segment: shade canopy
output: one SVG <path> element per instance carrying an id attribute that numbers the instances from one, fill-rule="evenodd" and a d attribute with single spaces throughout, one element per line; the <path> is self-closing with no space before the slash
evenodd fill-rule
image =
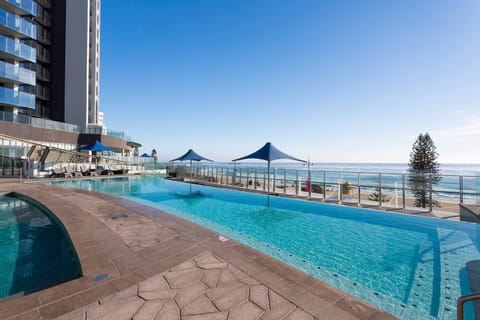
<path id="1" fill-rule="evenodd" d="M 203 160 L 212 162 L 212 160 L 206 158 L 201 156 L 191 149 L 189 149 L 186 153 L 179 157 L 172 160 L 170 160 L 170 162 L 175 161 L 201 161 Z"/>
<path id="2" fill-rule="evenodd" d="M 144 153 L 139 157 L 145 158 L 147 158 L 152 157 L 146 153 Z"/>
<path id="3" fill-rule="evenodd" d="M 281 159 L 288 159 L 302 162 L 306 162 L 306 161 L 291 156 L 281 151 L 274 146 L 268 141 L 264 146 L 253 153 L 240 158 L 235 159 L 231 161 L 236 161 L 248 159 L 256 159 L 268 161 L 268 162 Z"/>
<path id="4" fill-rule="evenodd" d="M 83 147 L 79 148 L 79 150 L 86 151 L 112 151 L 110 148 L 104 145 L 97 140 L 94 143 Z"/>

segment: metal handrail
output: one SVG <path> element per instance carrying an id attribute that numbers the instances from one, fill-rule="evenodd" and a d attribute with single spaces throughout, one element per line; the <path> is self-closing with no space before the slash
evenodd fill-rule
<path id="1" fill-rule="evenodd" d="M 474 294 L 466 295 L 462 296 L 458 298 L 457 303 L 457 320 L 463 320 L 464 318 L 464 304 L 469 301 L 478 300 L 480 300 L 480 293 L 472 293 Z"/>

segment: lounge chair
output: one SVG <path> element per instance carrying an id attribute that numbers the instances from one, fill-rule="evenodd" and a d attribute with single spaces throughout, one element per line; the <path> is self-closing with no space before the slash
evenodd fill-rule
<path id="1" fill-rule="evenodd" d="M 83 174 L 79 171 L 75 171 L 70 167 L 72 166 L 67 166 L 65 169 L 65 177 L 81 177 L 82 175 Z"/>
<path id="2" fill-rule="evenodd" d="M 108 169 L 113 173 L 111 174 L 124 174 L 128 173 L 128 169 L 123 169 L 121 165 L 108 165 Z"/>
<path id="3" fill-rule="evenodd" d="M 109 169 L 102 166 L 97 166 L 97 168 L 96 173 L 100 175 L 113 175 L 113 171 L 112 171 Z"/>
<path id="4" fill-rule="evenodd" d="M 65 176 L 65 169 L 61 168 L 53 168 L 51 173 L 50 176 L 50 177 L 54 178 L 63 177 Z"/>
<path id="5" fill-rule="evenodd" d="M 64 176 L 66 178 L 72 178 L 74 175 L 74 173 L 71 167 L 70 166 L 66 166 L 68 167 L 65 167 L 65 171 Z"/>
<path id="6" fill-rule="evenodd" d="M 97 176 L 97 172 L 95 171 L 91 171 L 87 166 L 83 165 L 79 167 L 81 168 L 80 169 L 83 176 Z"/>

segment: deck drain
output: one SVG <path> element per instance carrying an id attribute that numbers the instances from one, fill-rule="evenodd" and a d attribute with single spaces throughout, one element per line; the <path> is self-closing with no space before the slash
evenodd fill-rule
<path id="1" fill-rule="evenodd" d="M 380 294 L 378 292 L 374 292 L 374 295 L 378 296 Z"/>
<path id="2" fill-rule="evenodd" d="M 94 281 L 97 282 L 104 280 L 108 278 L 108 274 L 100 274 L 94 277 Z"/>
<path id="3" fill-rule="evenodd" d="M 115 219 L 113 220 L 120 218 L 125 218 L 129 216 L 125 214 L 118 214 L 116 215 L 111 216 L 111 219 Z"/>

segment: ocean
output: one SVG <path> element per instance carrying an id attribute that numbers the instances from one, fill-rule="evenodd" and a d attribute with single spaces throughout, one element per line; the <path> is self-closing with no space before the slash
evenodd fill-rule
<path id="1" fill-rule="evenodd" d="M 382 189 L 389 190 L 401 188 L 404 182 L 407 194 L 411 195 L 408 189 L 408 163 L 310 163 L 311 183 L 323 184 L 325 179 L 326 186 L 334 187 L 341 183 L 349 182 L 356 186 L 360 180 L 360 185 L 368 190 L 373 191 L 381 185 Z M 466 203 L 480 203 L 480 164 L 440 164 L 440 170 L 441 180 L 432 187 L 436 199 L 458 202 L 462 199 Z M 296 180 L 298 175 L 299 181 L 306 181 L 308 174 L 308 165 L 300 162 L 286 162 L 276 161 L 271 163 L 271 175 L 275 174 L 276 179 L 285 179 L 290 183 Z M 235 170 L 236 174 L 245 177 L 246 172 L 250 172 L 250 179 L 256 170 L 259 177 L 263 175 L 267 166 L 266 162 L 252 161 L 244 161 L 235 163 L 200 163 L 200 167 L 230 168 L 229 175 Z"/>

